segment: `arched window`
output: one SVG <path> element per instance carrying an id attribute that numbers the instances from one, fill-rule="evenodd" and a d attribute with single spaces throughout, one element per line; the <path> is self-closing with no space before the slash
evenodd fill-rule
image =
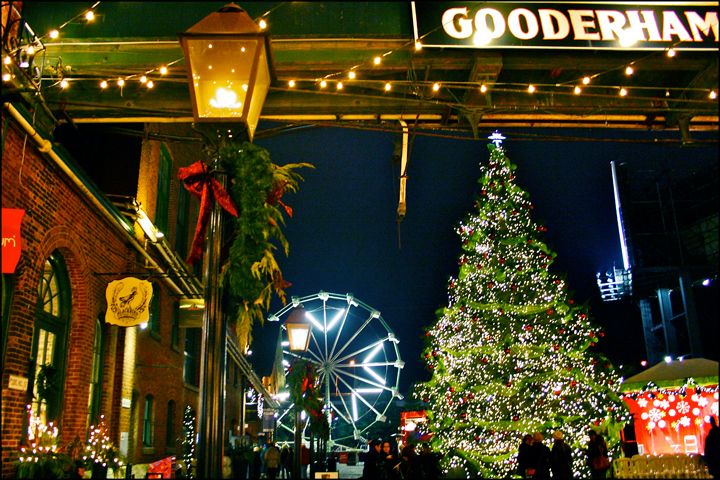
<path id="1" fill-rule="evenodd" d="M 103 334 L 101 321 L 98 318 L 95 323 L 95 335 L 93 348 L 92 365 L 88 403 L 88 415 L 86 428 L 98 422 L 100 415 L 100 405 L 102 389 L 101 387 L 103 368 L 102 358 L 103 346 Z"/>
<path id="2" fill-rule="evenodd" d="M 70 292 L 68 274 L 63 260 L 59 252 L 54 252 L 45 262 L 42 276 L 38 289 L 38 304 L 33 341 L 32 356 L 35 365 L 34 372 L 32 409 L 36 416 L 46 422 L 58 420 L 63 393 L 65 369 L 66 340 L 70 306 Z"/>
<path id="3" fill-rule="evenodd" d="M 144 412 L 143 419 L 142 442 L 143 447 L 153 447 L 153 408 L 154 399 L 152 395 L 147 395 L 145 398 Z"/>
<path id="4" fill-rule="evenodd" d="M 174 400 L 169 400 L 167 406 L 166 433 L 166 448 L 169 450 L 174 450 L 176 443 L 175 419 L 176 415 L 176 404 Z"/>

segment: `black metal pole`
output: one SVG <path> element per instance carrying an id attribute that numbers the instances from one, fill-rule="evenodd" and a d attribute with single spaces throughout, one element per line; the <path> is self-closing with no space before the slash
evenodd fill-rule
<path id="1" fill-rule="evenodd" d="M 198 478 L 222 478 L 222 464 L 224 449 L 224 415 L 226 344 L 226 321 L 222 312 L 219 280 L 221 261 L 223 214 L 220 204 L 215 202 L 212 209 L 208 227 L 205 250 L 205 268 L 204 272 L 205 294 L 205 307 L 203 323 L 200 388 L 198 459 L 197 474 Z M 215 157 L 212 168 L 215 172 L 215 177 L 224 188 L 227 176 L 219 169 L 220 159 Z"/>
<path id="2" fill-rule="evenodd" d="M 302 437 L 302 429 L 301 410 L 296 404 L 295 409 L 295 424 L 294 447 L 295 451 L 294 453 L 292 478 L 297 479 L 301 478 L 301 459 Z"/>

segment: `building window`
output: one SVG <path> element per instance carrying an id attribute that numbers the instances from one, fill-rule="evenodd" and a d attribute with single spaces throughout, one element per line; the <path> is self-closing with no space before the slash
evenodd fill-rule
<path id="1" fill-rule="evenodd" d="M 143 419 L 142 442 L 143 447 L 153 447 L 153 403 L 154 399 L 152 395 L 147 395 L 145 398 L 144 412 Z"/>
<path id="2" fill-rule="evenodd" d="M 177 221 L 175 237 L 175 249 L 182 258 L 187 258 L 188 227 L 189 207 L 189 192 L 183 187 L 181 187 L 178 192 Z"/>
<path id="3" fill-rule="evenodd" d="M 46 422 L 58 420 L 63 393 L 65 370 L 66 337 L 70 306 L 70 292 L 68 274 L 63 260 L 58 252 L 54 252 L 46 261 L 38 290 L 38 307 L 33 340 L 32 357 L 34 361 L 33 396 L 31 407 L 36 416 Z"/>
<path id="4" fill-rule="evenodd" d="M 170 400 L 167 405 L 166 434 L 166 445 L 167 449 L 174 449 L 176 441 L 175 436 L 175 424 L 176 408 L 176 404 L 174 400 Z"/>
<path id="5" fill-rule="evenodd" d="M 150 332 L 159 338 L 160 332 L 160 289 L 157 285 L 157 283 L 153 282 L 152 287 L 153 292 L 149 309 L 149 319 L 148 324 Z"/>
<path id="6" fill-rule="evenodd" d="M 100 416 L 100 408 L 102 388 L 101 387 L 103 365 L 102 362 L 103 338 L 102 323 L 98 318 L 95 323 L 95 335 L 92 356 L 92 367 L 88 403 L 88 416 L 86 425 L 89 426 L 97 423 Z"/>
<path id="7" fill-rule="evenodd" d="M 184 364 L 184 381 L 186 384 L 198 387 L 199 385 L 200 351 L 200 341 L 201 329 L 197 328 L 186 328 L 185 333 Z"/>
<path id="8" fill-rule="evenodd" d="M 168 217 L 170 194 L 172 160 L 170 153 L 165 144 L 161 144 L 158 171 L 158 180 L 156 194 L 156 206 L 154 222 L 158 229 L 164 233 L 167 233 L 168 221 Z"/>
<path id="9" fill-rule="evenodd" d="M 7 335 L 9 320 L 9 314 L 13 290 L 13 280 L 10 274 L 2 274 L 2 358 L 5 359 L 5 351 L 7 340 Z"/>
<path id="10" fill-rule="evenodd" d="M 179 321 L 180 313 L 179 302 L 175 302 L 173 308 L 172 324 L 171 335 L 171 346 L 174 350 L 179 351 L 179 342 L 180 330 Z"/>

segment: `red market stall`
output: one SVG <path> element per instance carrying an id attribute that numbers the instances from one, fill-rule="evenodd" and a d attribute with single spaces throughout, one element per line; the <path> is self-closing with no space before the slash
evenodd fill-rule
<path id="1" fill-rule="evenodd" d="M 710 429 L 710 417 L 718 417 L 718 362 L 700 358 L 662 362 L 628 379 L 623 383 L 622 396 L 633 415 L 634 428 L 638 453 L 651 455 L 674 454 L 704 454 L 704 439 Z"/>

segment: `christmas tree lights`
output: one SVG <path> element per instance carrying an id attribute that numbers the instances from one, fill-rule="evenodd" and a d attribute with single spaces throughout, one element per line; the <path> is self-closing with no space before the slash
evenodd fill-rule
<path id="1" fill-rule="evenodd" d="M 83 459 L 90 466 L 96 468 L 105 468 L 109 467 L 114 470 L 123 466 L 123 462 L 120 459 L 115 445 L 111 442 L 108 428 L 105 422 L 104 415 L 101 415 L 97 426 L 91 424 L 89 437 L 86 443 Z"/>
<path id="2" fill-rule="evenodd" d="M 186 406 L 183 416 L 183 437 L 182 442 L 183 460 L 185 467 L 187 478 L 193 478 L 192 471 L 192 467 L 195 456 L 196 444 L 196 434 L 195 427 L 196 419 L 190 406 Z"/>
<path id="3" fill-rule="evenodd" d="M 61 478 L 70 467 L 70 461 L 67 455 L 59 452 L 58 441 L 59 431 L 52 421 L 47 424 L 33 412 L 30 404 L 26 408 L 29 420 L 27 431 L 27 446 L 21 447 L 16 472 L 18 478 Z"/>
<path id="4" fill-rule="evenodd" d="M 438 312 L 438 320 L 426 333 L 427 346 L 422 353 L 433 376 L 429 382 L 417 386 L 417 396 L 429 405 L 429 428 L 434 434 L 432 444 L 443 456 L 445 473 L 496 478 L 508 477 L 517 471 L 517 450 L 524 433 L 542 432 L 547 439 L 555 429 L 561 429 L 573 451 L 573 468 L 576 476 L 590 477 L 584 454 L 588 429 L 592 427 L 605 434 L 611 449 L 616 445 L 618 429 L 629 419 L 626 407 L 619 396 L 620 379 L 609 361 L 592 349 L 604 334 L 590 319 L 587 308 L 578 304 L 570 297 L 565 280 L 548 269 L 557 255 L 540 239 L 547 229 L 530 219 L 533 208 L 527 193 L 514 183 L 516 166 L 509 161 L 502 146 L 503 137 L 497 132 L 491 136 L 489 166 L 481 168 L 480 193 L 476 212 L 468 215 L 456 229 L 462 241 L 458 275 L 448 281 L 448 306 Z"/>

